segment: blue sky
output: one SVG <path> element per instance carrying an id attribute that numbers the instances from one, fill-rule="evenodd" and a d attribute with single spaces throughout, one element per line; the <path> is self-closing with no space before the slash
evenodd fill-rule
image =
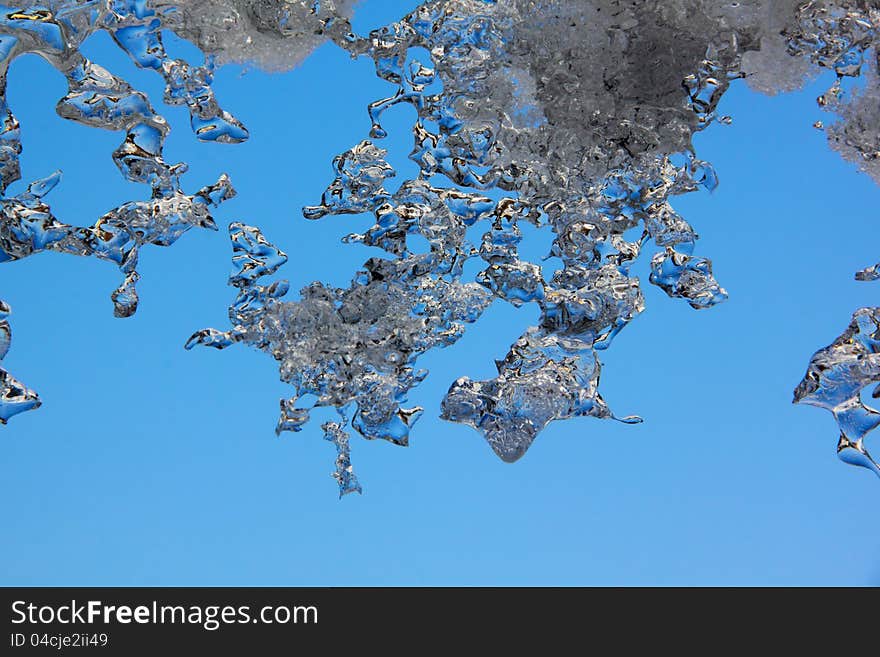
<path id="1" fill-rule="evenodd" d="M 646 422 L 638 427 L 587 419 L 551 424 L 520 463 L 502 464 L 474 430 L 438 420 L 440 399 L 457 376 L 489 377 L 512 341 L 537 318 L 537 309 L 494 305 L 457 345 L 422 358 L 431 374 L 410 398 L 427 409 L 406 448 L 352 438 L 352 457 L 365 494 L 338 500 L 331 473 L 336 452 L 320 435 L 321 414 L 300 434 L 273 435 L 279 398 L 289 395 L 270 356 L 243 347 L 185 352 L 182 343 L 197 328 L 228 326 L 230 246 L 225 232 L 192 231 L 170 249 L 148 248 L 141 253 L 140 309 L 134 319 L 114 319 L 109 295 L 120 279 L 111 264 L 47 253 L 0 267 L 2 298 L 12 304 L 13 343 L 3 366 L 42 395 L 43 408 L 15 417 L 0 432 L 1 584 L 13 585 L 880 584 L 879 481 L 869 472 L 845 466 L 835 458 L 836 426 L 828 413 L 790 403 L 811 354 L 843 331 L 856 307 L 877 303 L 877 286 L 853 281 L 853 272 L 880 259 L 871 231 L 880 189 L 831 151 L 812 123 L 821 116 L 814 99 L 830 82 L 825 77 L 802 92 L 768 99 L 736 84 L 721 104 L 735 124 L 713 127 L 696 139 L 700 156 L 713 162 L 722 180 L 718 191 L 678 199 L 675 206 L 702 234 L 697 253 L 711 257 L 731 299 L 713 310 L 697 312 L 648 285 L 646 262 L 640 264 L 648 307 L 603 354 L 602 392 L 617 415 L 640 414 Z M 237 219 L 257 225 L 291 257 L 282 271 L 296 289 L 317 279 L 343 286 L 373 249 L 339 243 L 339 237 L 370 225 L 366 216 L 303 220 L 299 208 L 316 202 L 332 178 L 331 159 L 368 135 L 366 104 L 390 91 L 367 60 L 354 61 L 334 46 L 324 46 L 296 71 L 278 76 L 232 67 L 220 70 L 214 87 L 222 104 L 247 124 L 253 138 L 243 145 L 198 144 L 189 131 L 185 109 L 162 106 L 160 78 L 133 66 L 104 34 L 86 45 L 86 54 L 147 93 L 173 126 L 165 159 L 190 163 L 184 187 L 191 192 L 228 171 L 240 195 L 215 213 L 220 225 Z M 61 167 L 65 178 L 48 199 L 61 220 L 84 226 L 125 200 L 143 198 L 146 189 L 123 181 L 109 156 L 122 137 L 60 120 L 53 109 L 66 88 L 61 74 L 29 55 L 11 65 L 8 99 L 24 131 L 23 184 Z M 396 107 L 386 115 L 391 159 L 401 179 L 415 172 L 408 160 L 410 108 Z M 392 20 L 414 3 L 366 2 L 357 22 L 360 30 Z M 549 248 L 550 235 L 530 230 L 525 252 L 537 257 Z"/>

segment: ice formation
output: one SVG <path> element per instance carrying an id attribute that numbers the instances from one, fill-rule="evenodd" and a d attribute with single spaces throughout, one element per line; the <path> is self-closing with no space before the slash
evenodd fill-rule
<path id="1" fill-rule="evenodd" d="M 235 194 L 226 175 L 190 196 L 182 191 L 179 179 L 186 170 L 186 164 L 168 165 L 163 159 L 163 144 L 170 126 L 155 112 L 146 96 L 81 54 L 78 47 L 95 30 L 106 30 L 139 67 L 155 69 L 166 81 L 165 102 L 189 107 L 193 131 L 203 141 L 236 142 L 248 137 L 243 125 L 219 107 L 210 89 L 211 67 L 195 67 L 167 56 L 161 40 L 162 17 L 140 0 L 104 2 L 66 1 L 19 7 L 0 6 L 0 246 L 0 262 L 16 260 L 44 251 L 96 257 L 118 265 L 124 280 L 111 296 L 116 317 L 128 317 L 137 310 L 138 250 L 146 244 L 169 246 L 192 227 L 216 228 L 209 209 Z M 61 181 L 60 171 L 31 183 L 24 192 L 8 195 L 7 188 L 20 179 L 19 156 L 22 150 L 20 125 L 6 102 L 6 79 L 9 66 L 18 55 L 36 52 L 67 78 L 68 92 L 55 106 L 60 117 L 86 125 L 123 132 L 123 141 L 111 156 L 126 180 L 148 185 L 151 191 L 148 200 L 128 202 L 104 214 L 92 226 L 80 227 L 67 224 L 56 218 L 43 198 Z M 18 390 L 16 382 L 4 373 L 8 390 Z M 37 407 L 39 403 L 20 403 L 16 412 Z M 26 389 L 22 394 L 29 399 L 36 396 Z"/>
<path id="2" fill-rule="evenodd" d="M 5 425 L 10 418 L 22 412 L 39 407 L 41 403 L 36 393 L 26 387 L 0 366 L 0 423 Z M 7 303 L 0 301 L 0 360 L 1 362 L 8 352 L 11 341 L 11 329 L 7 318 L 12 310 Z"/>
<path id="3" fill-rule="evenodd" d="M 108 30 L 139 66 L 158 71 L 167 80 L 166 101 L 189 106 L 193 130 L 201 140 L 233 142 L 247 138 L 244 126 L 219 107 L 210 89 L 212 68 L 226 62 L 248 62 L 273 70 L 290 69 L 326 38 L 356 57 L 369 57 L 392 93 L 368 106 L 369 134 L 334 160 L 335 176 L 317 205 L 303 209 L 306 218 L 369 213 L 375 225 L 344 238 L 385 251 L 364 264 L 346 289 L 315 283 L 288 301 L 286 280 L 264 281 L 285 263 L 287 257 L 249 224 L 231 224 L 235 271 L 228 282 L 238 291 L 230 309 L 231 330 L 203 329 L 186 342 L 221 348 L 240 342 L 272 354 L 294 393 L 282 402 L 277 431 L 301 431 L 312 405 L 337 408 L 340 421 L 324 423 L 325 438 L 337 448 L 336 478 L 342 494 L 361 490 L 351 466 L 348 425 L 363 437 L 404 445 L 422 409 L 406 407 L 407 393 L 428 374 L 416 365 L 426 350 L 453 344 L 490 303 L 535 304 L 541 315 L 497 362 L 497 377 L 480 382 L 463 377 L 452 384 L 442 404 L 442 417 L 477 428 L 502 460 L 513 461 L 522 456 L 548 422 L 580 416 L 615 418 L 599 391 L 600 353 L 645 306 L 640 282 L 630 268 L 649 249 L 650 283 L 697 309 L 708 309 L 727 298 L 708 260 L 695 252 L 697 233 L 672 206 L 674 197 L 719 184 L 713 168 L 693 151 L 693 135 L 718 121 L 717 104 L 732 82 L 741 79 L 763 94 L 790 91 L 826 68 L 839 78 L 818 103 L 835 117 L 824 127 L 832 147 L 880 182 L 880 115 L 876 44 L 880 3 L 866 0 L 505 0 L 428 0 L 397 22 L 362 36 L 353 33 L 348 17 L 355 3 L 323 0 L 66 0 L 25 8 L 5 8 L 0 26 L 5 66 L 21 52 L 39 52 L 68 77 L 70 90 L 57 109 L 66 118 L 127 133 L 114 157 L 126 178 L 150 184 L 153 198 L 116 208 L 88 229 L 58 223 L 41 199 L 58 177 L 34 183 L 21 195 L 5 198 L 0 247 L 8 260 L 46 249 L 110 259 L 121 267 L 126 279 L 113 296 L 118 316 L 134 312 L 137 248 L 146 243 L 169 245 L 192 225 L 214 227 L 207 208 L 234 193 L 226 178 L 188 197 L 178 187 L 183 165 L 165 165 L 160 148 L 168 128 L 143 95 L 80 55 L 77 46 L 94 30 Z M 860 402 L 860 389 L 875 380 L 871 328 L 865 323 L 878 309 L 861 309 L 846 335 L 816 355 L 795 399 L 829 408 L 842 425 L 841 455 L 877 470 L 862 442 L 875 413 Z M 403 102 L 416 110 L 411 157 L 420 174 L 388 192 L 394 170 L 382 148 L 384 111 Z M 19 127 L 3 103 L 7 117 L 0 147 L 2 189 L 18 178 Z M 521 259 L 522 221 L 553 232 L 553 249 L 542 265 Z M 161 45 L 163 28 L 190 40 L 206 53 L 206 65 L 199 68 L 169 57 Z M 465 280 L 464 265 L 469 259 L 483 263 L 475 280 Z M 849 91 L 841 80 L 863 74 L 863 88 Z M 880 277 L 877 264 L 856 274 L 862 281 Z"/>
<path id="4" fill-rule="evenodd" d="M 793 30 L 790 45 L 792 52 L 808 56 L 816 65 L 834 70 L 837 75 L 835 84 L 817 100 L 820 106 L 838 115 L 839 119 L 826 128 L 832 147 L 880 184 L 880 87 L 878 81 L 880 2 L 849 2 L 838 4 L 810 2 L 799 9 L 797 28 Z M 878 353 L 880 308 L 865 307 L 855 311 L 848 329 L 830 345 L 814 353 L 803 379 L 794 391 L 794 402 L 812 405 L 831 411 L 841 431 L 837 449 L 839 458 L 845 462 L 867 468 L 880 476 L 880 468 L 869 452 L 865 443 L 866 435 L 880 423 L 880 413 L 863 402 L 867 387 L 880 384 Z M 867 70 L 864 86 L 846 95 L 840 82 L 846 77 L 858 77 L 865 66 Z M 880 263 L 855 272 L 856 281 L 871 281 L 880 278 Z M 880 397 L 880 385 L 871 392 L 871 398 Z"/>
<path id="5" fill-rule="evenodd" d="M 880 413 L 862 402 L 862 393 L 869 386 L 875 386 L 871 395 L 874 399 L 880 396 L 880 313 L 880 308 L 861 308 L 855 312 L 848 329 L 830 345 L 813 355 L 806 375 L 795 391 L 795 401 L 824 408 L 832 412 L 839 425 L 841 433 L 837 449 L 839 457 L 846 462 L 865 467 L 880 475 L 880 466 L 871 456 L 864 443 L 865 435 L 880 423 Z"/>

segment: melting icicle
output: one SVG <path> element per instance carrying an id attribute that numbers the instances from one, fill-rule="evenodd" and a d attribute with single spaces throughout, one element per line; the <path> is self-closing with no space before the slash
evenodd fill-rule
<path id="1" fill-rule="evenodd" d="M 336 470 L 332 475 L 339 485 L 340 497 L 353 492 L 362 493 L 362 489 L 353 471 L 350 458 L 349 434 L 342 429 L 344 425 L 336 422 L 327 422 L 322 425 L 325 440 L 332 442 L 337 449 Z"/>
<path id="2" fill-rule="evenodd" d="M 819 102 L 838 119 L 821 123 L 833 148 L 880 181 L 880 110 L 876 46 L 880 8 L 864 0 L 748 0 L 742 3 L 713 0 L 428 0 L 397 22 L 359 37 L 348 21 L 353 2 L 320 0 L 59 0 L 0 10 L 0 262 L 52 250 L 114 261 L 124 279 L 112 296 L 116 316 L 130 316 L 137 309 L 138 252 L 146 244 L 169 246 L 191 227 L 215 228 L 209 209 L 235 193 L 226 177 L 190 196 L 179 187 L 185 164 L 167 165 L 161 152 L 169 127 L 143 94 L 80 54 L 78 47 L 93 31 L 106 30 L 137 65 L 163 76 L 166 102 L 189 108 L 191 128 L 202 141 L 237 143 L 249 136 L 243 124 L 220 107 L 210 87 L 215 65 L 247 61 L 271 70 L 289 69 L 328 38 L 354 56 L 369 57 L 391 91 L 368 106 L 363 140 L 334 159 L 334 177 L 317 205 L 303 209 L 307 219 L 366 213 L 375 221 L 366 231 L 344 237 L 386 252 L 367 261 L 346 289 L 315 283 L 290 302 L 287 281 L 260 282 L 276 273 L 287 257 L 254 227 L 232 223 L 235 298 L 230 309 L 230 330 L 203 329 L 186 342 L 222 349 L 241 342 L 273 355 L 294 393 L 282 402 L 276 431 L 300 431 L 311 417 L 304 396 L 315 396 L 314 405 L 336 408 L 359 435 L 405 445 L 422 409 L 406 407 L 406 394 L 428 374 L 416 368 L 417 357 L 429 349 L 451 345 L 494 301 L 538 308 L 540 320 L 512 345 L 490 381 L 456 380 L 443 402 L 443 418 L 476 427 L 503 460 L 519 459 L 549 422 L 580 416 L 614 418 L 598 389 L 601 352 L 645 307 L 640 281 L 630 269 L 649 250 L 650 283 L 699 310 L 727 299 L 708 259 L 695 253 L 698 235 L 672 205 L 676 196 L 718 187 L 712 164 L 697 158 L 692 141 L 697 131 L 731 120 L 717 109 L 730 84 L 742 79 L 765 94 L 795 89 L 824 67 L 839 77 Z M 6 189 L 20 177 L 21 130 L 5 98 L 6 69 L 15 56 L 37 52 L 66 76 L 69 89 L 56 108 L 61 117 L 125 134 L 113 159 L 126 179 L 149 186 L 150 200 L 125 203 L 84 228 L 57 220 L 44 199 L 61 174 L 34 181 L 24 192 L 8 195 Z M 842 424 L 846 459 L 876 468 L 863 444 L 875 413 L 853 401 L 872 378 L 872 310 L 862 309 L 843 342 L 817 353 L 797 399 L 831 409 Z M 412 159 L 420 173 L 389 193 L 395 171 L 386 158 L 384 112 L 401 103 L 414 108 Z M 338 447 L 336 477 L 342 493 L 360 489 L 351 469 L 346 421 L 324 424 L 325 437 Z M 520 257 L 523 222 L 553 233 L 551 256 L 538 265 Z M 163 29 L 190 40 L 207 55 L 204 67 L 169 57 L 163 45 Z M 840 79 L 863 75 L 864 89 L 846 93 Z M 464 280 L 465 263 L 480 262 L 475 281 Z M 857 273 L 859 281 L 878 278 L 876 265 Z"/>
<path id="3" fill-rule="evenodd" d="M 392 94 L 369 105 L 370 137 L 334 160 L 336 176 L 317 206 L 303 209 L 307 219 L 368 212 L 376 221 L 366 232 L 349 234 L 344 240 L 383 248 L 390 259 L 372 259 L 348 291 L 306 288 L 301 304 L 317 295 L 329 305 L 316 323 L 324 332 L 375 330 L 374 295 L 357 289 L 381 286 L 380 304 L 391 310 L 427 281 L 448 280 L 460 286 L 464 262 L 478 256 L 486 265 L 475 279 L 486 295 L 480 307 L 497 300 L 520 306 L 536 303 L 542 313 L 539 326 L 527 329 L 498 366 L 497 378 L 479 382 L 463 377 L 453 384 L 443 403 L 443 418 L 476 427 L 504 461 L 520 458 L 547 422 L 579 416 L 614 418 L 598 390 L 601 350 L 645 308 L 639 281 L 629 269 L 650 242 L 656 245 L 649 282 L 698 309 L 709 308 L 727 299 L 708 259 L 693 254 L 698 235 L 670 204 L 675 196 L 719 185 L 713 167 L 695 156 L 691 137 L 717 120 L 730 124 L 730 117 L 717 115 L 718 102 L 734 80 L 745 78 L 766 92 L 796 88 L 820 66 L 832 67 L 841 76 L 861 73 L 861 53 L 873 43 L 873 12 L 856 3 L 745 2 L 620 2 L 430 0 L 398 22 L 362 37 L 353 34 L 345 17 L 324 7 L 317 13 L 325 33 L 340 47 L 375 60 L 377 75 L 392 85 Z M 309 356 L 302 339 L 316 330 L 294 319 L 266 321 L 269 304 L 261 294 L 259 334 L 245 321 L 226 334 L 207 329 L 195 340 L 216 347 L 244 339 L 282 360 L 282 378 L 295 382 L 298 393 L 318 391 L 320 403 L 341 408 L 359 399 L 352 426 L 369 439 L 398 412 L 398 394 L 413 384 L 410 370 L 384 371 L 381 384 L 357 375 L 348 367 L 326 367 L 319 346 Z M 395 174 L 376 142 L 388 135 L 381 122 L 385 111 L 402 102 L 416 109 L 412 158 L 421 172 L 390 195 L 384 181 Z M 518 251 L 523 220 L 555 233 L 551 255 L 562 265 L 548 277 L 543 266 L 520 259 Z M 296 407 L 296 397 L 283 401 L 278 430 L 300 430 L 309 419 L 308 409 Z M 304 362 L 320 371 L 327 389 L 301 383 Z M 397 429 L 381 436 L 404 445 L 411 423 L 395 418 Z M 429 241 L 429 253 L 413 254 L 407 237 L 416 233 Z M 368 341 L 353 351 L 355 361 L 375 363 Z M 835 111 L 846 117 L 839 95 L 833 92 Z M 502 193 L 498 202 L 480 194 L 491 190 Z M 471 244 L 473 230 L 482 230 L 478 248 Z M 284 367 L 290 354 L 297 354 L 296 368 Z M 862 142 L 845 141 L 864 153 Z M 854 134 L 867 136 L 861 121 Z M 416 352 L 403 346 L 404 360 Z"/>
<path id="4" fill-rule="evenodd" d="M 294 386 L 295 396 L 282 402 L 277 431 L 299 431 L 309 418 L 309 408 L 297 406 L 298 399 L 314 394 L 314 406 L 332 406 L 342 411 L 354 404 L 353 428 L 365 438 L 386 440 L 398 445 L 407 445 L 410 429 L 421 413 L 421 409 L 404 407 L 408 391 L 424 379 L 425 372 L 413 368 L 419 355 L 432 348 L 452 344 L 463 334 L 464 324 L 475 321 L 491 299 L 479 285 L 450 282 L 434 274 L 418 274 L 421 265 L 429 273 L 432 269 L 421 255 L 394 260 L 371 259 L 347 288 L 332 288 L 317 282 L 301 290 L 299 301 L 282 301 L 290 288 L 286 280 L 263 284 L 258 281 L 275 273 L 287 260 L 286 255 L 269 243 L 258 229 L 239 223 L 230 224 L 235 270 L 228 282 L 239 290 L 229 312 L 234 329 L 224 332 L 213 329 L 198 330 L 186 343 L 187 350 L 198 344 L 222 349 L 241 342 L 262 349 L 279 361 L 282 380 Z M 342 492 L 358 485 L 349 472 L 347 437 L 343 449 L 339 433 L 331 430 L 345 464 L 340 481 Z"/>

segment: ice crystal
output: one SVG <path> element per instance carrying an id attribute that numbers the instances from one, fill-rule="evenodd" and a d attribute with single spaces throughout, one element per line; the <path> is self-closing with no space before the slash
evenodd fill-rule
<path id="1" fill-rule="evenodd" d="M 407 445 L 410 428 L 422 411 L 421 407 L 404 408 L 407 392 L 424 379 L 426 372 L 414 368 L 418 356 L 431 348 L 453 344 L 463 333 L 465 323 L 475 322 L 491 298 L 480 285 L 448 281 L 436 273 L 436 258 L 412 254 L 395 260 L 371 259 L 344 290 L 315 283 L 301 290 L 299 301 L 282 301 L 290 286 L 285 279 L 261 285 L 260 279 L 276 272 L 288 258 L 266 240 L 258 229 L 235 222 L 230 227 L 236 271 L 228 280 L 239 292 L 229 310 L 233 330 L 203 329 L 192 336 L 185 346 L 190 349 L 197 344 L 223 349 L 240 341 L 270 353 L 279 362 L 282 380 L 294 386 L 295 396 L 282 402 L 276 431 L 300 431 L 309 418 L 309 407 L 297 406 L 298 398 L 313 395 L 314 405 L 336 407 L 342 421 L 324 429 L 340 450 L 336 476 L 342 494 L 360 489 L 350 467 L 348 441 L 341 427 L 349 421 L 363 437 Z M 399 191 L 390 201 L 426 202 L 432 194 L 435 205 L 446 200 L 425 184 L 419 188 Z"/>
<path id="2" fill-rule="evenodd" d="M 694 152 L 693 135 L 713 124 L 732 120 L 718 114 L 718 103 L 731 84 L 744 78 L 753 89 L 770 94 L 796 89 L 824 68 L 838 77 L 818 103 L 835 117 L 823 127 L 832 147 L 880 182 L 880 96 L 877 65 L 878 2 L 863 0 L 506 0 L 428 0 L 395 23 L 357 36 L 348 21 L 354 2 L 321 0 L 65 0 L 0 10 L 0 53 L 3 77 L 12 58 L 36 51 L 67 76 L 70 91 L 57 105 L 61 117 L 126 133 L 113 158 L 126 178 L 150 185 L 152 198 L 116 207 L 91 227 L 76 228 L 57 221 L 42 198 L 60 179 L 54 174 L 9 197 L 5 188 L 19 178 L 20 137 L 17 123 L 1 95 L 0 170 L 3 211 L 0 227 L 0 260 L 16 259 L 46 249 L 115 261 L 125 278 L 112 296 L 117 316 L 136 310 L 137 252 L 145 244 L 169 245 L 192 226 L 215 227 L 208 209 L 234 193 L 226 177 L 188 197 L 179 187 L 185 165 L 166 165 L 161 154 L 168 126 L 143 95 L 79 53 L 78 45 L 95 30 L 107 30 L 138 66 L 156 71 L 166 82 L 165 102 L 188 107 L 193 131 L 202 141 L 237 142 L 248 138 L 244 126 L 219 106 L 210 87 L 213 68 L 227 62 L 246 62 L 272 70 L 290 69 L 328 38 L 355 57 L 369 57 L 392 91 L 368 106 L 369 129 L 362 141 L 334 159 L 334 176 L 318 204 L 303 209 L 306 218 L 367 213 L 375 223 L 343 239 L 384 250 L 385 255 L 368 260 L 345 289 L 314 282 L 290 301 L 287 280 L 266 281 L 287 259 L 256 227 L 232 223 L 235 298 L 230 308 L 230 330 L 202 329 L 186 342 L 222 349 L 241 342 L 273 355 L 294 393 L 282 403 L 277 432 L 302 430 L 313 406 L 335 408 L 340 421 L 324 423 L 325 438 L 337 447 L 336 479 L 342 494 L 361 490 L 351 465 L 348 425 L 364 437 L 405 445 L 421 409 L 406 407 L 407 393 L 427 375 L 416 362 L 428 350 L 453 344 L 492 302 L 537 306 L 539 317 L 497 362 L 498 376 L 488 380 L 457 379 L 442 402 L 442 417 L 475 427 L 504 461 L 519 459 L 549 422 L 580 416 L 615 418 L 599 391 L 600 353 L 646 306 L 633 264 L 648 250 L 649 283 L 696 309 L 708 309 L 728 298 L 708 259 L 696 253 L 698 234 L 672 205 L 676 196 L 717 187 L 717 173 Z M 862 309 L 843 338 L 816 354 L 795 399 L 830 409 L 841 424 L 844 457 L 876 469 L 862 443 L 874 413 L 859 401 L 860 389 L 873 381 L 873 309 Z M 386 181 L 396 174 L 382 145 L 384 112 L 402 103 L 415 109 L 411 158 L 420 172 L 394 189 Z M 553 233 L 552 251 L 542 263 L 528 262 L 519 254 L 523 221 Z M 162 44 L 162 29 L 191 40 L 207 55 L 204 67 L 168 57 Z M 860 281 L 880 278 L 877 264 L 856 274 Z M 482 263 L 474 281 L 464 278 L 467 261 Z M 849 89 L 844 78 L 863 77 L 862 89 Z"/>
<path id="3" fill-rule="evenodd" d="M 38 408 L 41 403 L 36 393 L 26 387 L 0 366 L 0 423 L 5 425 L 11 417 L 22 412 Z M 0 301 L 0 360 L 1 362 L 8 352 L 11 341 L 11 330 L 8 320 L 11 309 L 7 303 Z"/>
<path id="4" fill-rule="evenodd" d="M 831 411 L 839 425 L 841 433 L 837 449 L 839 457 L 846 462 L 868 468 L 880 476 L 880 466 L 871 456 L 864 443 L 865 435 L 880 424 L 880 413 L 862 402 L 862 393 L 868 386 L 880 384 L 880 308 L 862 308 L 855 312 L 848 329 L 829 346 L 816 352 L 812 358 L 805 376 L 795 391 L 795 401 L 816 406 Z M 876 386 L 871 395 L 874 399 L 880 396 L 880 386 Z"/>

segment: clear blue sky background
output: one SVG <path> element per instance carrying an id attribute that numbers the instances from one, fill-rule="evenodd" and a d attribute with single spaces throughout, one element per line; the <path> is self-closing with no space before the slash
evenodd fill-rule
<path id="1" fill-rule="evenodd" d="M 109 294 L 119 281 L 114 266 L 94 260 L 46 254 L 0 267 L 2 297 L 13 306 L 13 344 L 4 366 L 40 393 L 45 405 L 0 429 L 0 583 L 25 585 L 880 584 L 880 482 L 869 472 L 845 466 L 835 458 L 836 426 L 827 412 L 790 404 L 811 353 L 843 331 L 856 307 L 877 303 L 878 287 L 853 281 L 853 272 L 878 260 L 874 223 L 880 189 L 833 153 L 811 123 L 822 117 L 813 100 L 829 81 L 825 77 L 801 93 L 768 99 L 737 85 L 722 103 L 735 125 L 714 127 L 697 139 L 700 155 L 717 165 L 722 187 L 677 201 L 677 207 L 701 232 L 700 253 L 714 258 L 716 275 L 732 296 L 727 304 L 699 313 L 648 285 L 642 262 L 648 307 L 604 354 L 603 394 L 617 414 L 645 416 L 640 427 L 585 419 L 551 425 L 519 463 L 504 465 L 472 429 L 437 420 L 442 395 L 457 376 L 488 377 L 513 340 L 536 318 L 536 309 L 496 305 L 456 346 L 423 358 L 432 375 L 410 398 L 426 408 L 408 449 L 353 438 L 353 460 L 366 494 L 337 500 L 332 446 L 321 439 L 321 413 L 303 433 L 274 437 L 279 398 L 289 395 L 270 356 L 243 347 L 185 352 L 182 344 L 196 328 L 228 326 L 230 246 L 225 232 L 191 232 L 170 249 L 146 248 L 141 257 L 140 310 L 132 320 L 113 319 Z M 291 74 L 273 75 L 231 67 L 218 72 L 217 98 L 248 125 L 253 139 L 239 147 L 196 143 L 183 110 L 161 106 L 162 85 L 156 75 L 136 70 L 104 34 L 87 43 L 87 55 L 149 93 L 174 127 L 165 159 L 191 163 L 185 187 L 192 192 L 227 170 L 240 194 L 216 212 L 221 225 L 237 219 L 256 224 L 291 257 L 283 271 L 296 289 L 316 279 L 343 285 L 373 250 L 339 243 L 340 236 L 370 225 L 366 216 L 303 220 L 299 208 L 315 202 L 332 178 L 330 160 L 368 135 L 367 103 L 389 92 L 368 60 L 356 61 L 327 45 Z M 124 182 L 109 157 L 121 136 L 61 121 L 53 105 L 66 92 L 63 78 L 44 62 L 31 55 L 12 64 L 8 98 L 23 126 L 25 182 L 62 167 L 65 179 L 49 198 L 59 218 L 83 226 L 125 200 L 144 198 L 145 188 Z M 397 107 L 388 114 L 392 160 L 402 177 L 415 171 L 409 161 L 411 108 Z M 415 2 L 366 2 L 356 24 L 360 30 L 390 21 Z M 528 251 L 534 258 L 547 250 L 550 235 L 530 231 Z"/>

